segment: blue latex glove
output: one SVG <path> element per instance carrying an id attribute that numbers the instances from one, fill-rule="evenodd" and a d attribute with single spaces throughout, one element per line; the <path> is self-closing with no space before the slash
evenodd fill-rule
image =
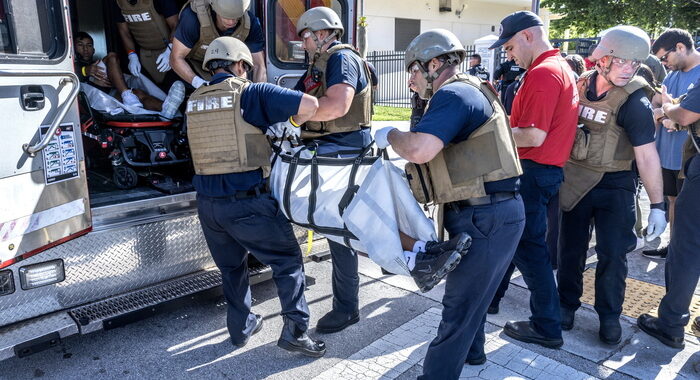
<path id="1" fill-rule="evenodd" d="M 667 225 L 666 216 L 665 212 L 659 209 L 651 209 L 648 219 L 648 225 L 646 231 L 647 234 L 646 239 L 648 241 L 652 241 L 660 236 L 664 231 Z"/>

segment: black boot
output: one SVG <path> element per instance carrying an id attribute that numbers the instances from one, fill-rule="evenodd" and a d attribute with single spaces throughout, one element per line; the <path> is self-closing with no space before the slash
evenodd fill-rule
<path id="1" fill-rule="evenodd" d="M 599 332 L 599 337 L 602 342 L 611 345 L 618 345 L 621 341 L 621 327 L 620 323 L 619 318 L 614 319 L 608 319 L 600 321 Z"/>
<path id="2" fill-rule="evenodd" d="M 255 314 L 256 325 L 253 329 L 250 335 L 246 336 L 243 341 L 237 343 L 233 343 L 240 348 L 246 345 L 251 336 L 257 333 L 262 329 L 263 323 L 263 319 L 261 315 L 257 314 Z"/>
<path id="3" fill-rule="evenodd" d="M 359 311 L 351 314 L 347 314 L 333 309 L 321 318 L 317 324 L 316 328 L 316 332 L 323 334 L 333 333 L 341 331 L 349 326 L 358 322 L 359 320 Z"/>
<path id="4" fill-rule="evenodd" d="M 284 324 L 281 335 L 277 343 L 278 346 L 288 351 L 295 352 L 299 352 L 304 355 L 312 357 L 322 357 L 326 351 L 326 347 L 324 342 L 319 340 L 315 340 L 308 335 L 306 331 L 301 331 L 294 321 L 284 316 Z"/>
<path id="5" fill-rule="evenodd" d="M 436 285 L 451 271 L 458 265 L 462 257 L 459 252 L 453 250 L 451 251 L 443 251 L 438 254 L 429 254 L 421 251 L 416 254 L 415 265 L 413 269 L 410 273 L 421 292 L 426 292 L 430 290 Z"/>
<path id="6" fill-rule="evenodd" d="M 575 310 L 570 309 L 562 306 L 560 307 L 561 323 L 561 329 L 567 331 L 573 329 L 574 325 L 575 314 Z"/>
<path id="7" fill-rule="evenodd" d="M 642 255 L 652 259 L 666 259 L 668 252 L 668 246 L 664 247 L 650 250 L 644 250 L 642 251 Z"/>
<path id="8" fill-rule="evenodd" d="M 648 314 L 643 314 L 638 317 L 637 324 L 640 329 L 658 340 L 667 346 L 678 349 L 684 349 L 684 336 L 673 336 L 663 331 L 658 324 L 658 319 Z"/>
<path id="9" fill-rule="evenodd" d="M 551 338 L 543 336 L 534 329 L 529 321 L 508 321 L 503 329 L 504 333 L 510 337 L 523 342 L 538 344 L 548 348 L 557 349 L 563 345 L 563 338 Z"/>

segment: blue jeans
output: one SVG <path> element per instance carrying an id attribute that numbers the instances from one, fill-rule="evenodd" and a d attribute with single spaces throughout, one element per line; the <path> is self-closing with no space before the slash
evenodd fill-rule
<path id="1" fill-rule="evenodd" d="M 447 208 L 444 217 L 445 227 L 451 236 L 465 231 L 473 238 L 470 250 L 462 259 L 459 265 L 447 275 L 443 303 L 442 319 L 436 337 L 430 344 L 424 363 L 424 372 L 420 379 L 458 379 L 473 342 L 481 342 L 481 349 L 483 353 L 484 320 L 487 308 L 512 258 L 525 223 L 525 213 L 520 195 L 511 199 L 488 205 L 457 209 Z"/>
<path id="2" fill-rule="evenodd" d="M 684 335 L 684 327 L 689 321 L 689 306 L 700 276 L 700 234 L 698 230 L 700 209 L 700 155 L 696 154 L 686 162 L 686 179 L 676 201 L 674 221 L 670 246 L 665 266 L 665 280 L 667 293 L 663 298 L 659 307 L 659 318 L 660 326 L 670 335 L 679 337 Z"/>
<path id="3" fill-rule="evenodd" d="M 241 200 L 231 198 L 214 198 L 198 195 L 198 215 L 208 247 L 217 266 L 221 270 L 224 295 L 227 301 L 227 325 L 231 339 L 234 344 L 242 343 L 255 327 L 255 316 L 251 312 L 251 293 L 249 285 L 247 258 L 250 251 L 260 262 L 271 267 L 282 309 L 281 314 L 293 320 L 300 329 L 304 331 L 308 328 L 309 310 L 304 296 L 305 278 L 301 252 L 291 225 L 280 210 L 277 201 L 269 194 L 262 194 L 258 197 Z"/>
<path id="4" fill-rule="evenodd" d="M 530 291 L 531 324 L 535 331 L 548 338 L 561 339 L 561 320 L 557 290 L 550 259 L 545 240 L 547 227 L 547 208 L 552 198 L 558 194 L 558 190 L 563 178 L 563 169 L 558 167 L 538 164 L 529 160 L 521 160 L 523 171 L 520 191 L 525 206 L 526 218 L 525 228 L 517 248 L 513 261 L 521 273 Z"/>

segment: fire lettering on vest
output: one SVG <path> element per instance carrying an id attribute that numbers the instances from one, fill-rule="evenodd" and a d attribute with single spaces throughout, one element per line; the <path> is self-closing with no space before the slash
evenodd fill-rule
<path id="1" fill-rule="evenodd" d="M 208 96 L 201 98 L 190 100 L 188 101 L 186 113 L 207 111 L 228 108 L 233 108 L 233 99 L 232 95 L 227 95 L 223 96 Z"/>
<path id="2" fill-rule="evenodd" d="M 130 14 L 132 15 L 123 14 L 124 19 L 128 22 L 144 22 L 153 20 L 149 12 L 144 12 L 146 13 L 136 14 Z"/>
<path id="3" fill-rule="evenodd" d="M 593 121 L 597 123 L 605 124 L 608 116 L 608 112 L 593 109 L 593 108 L 582 105 L 579 105 L 579 116 L 585 119 Z"/>

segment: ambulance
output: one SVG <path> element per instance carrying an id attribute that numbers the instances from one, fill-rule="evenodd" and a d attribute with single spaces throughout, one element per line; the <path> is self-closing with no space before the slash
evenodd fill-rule
<path id="1" fill-rule="evenodd" d="M 0 360 L 25 356 L 61 344 L 61 340 L 74 334 L 84 334 L 121 325 L 144 313 L 200 292 L 217 288 L 221 283 L 220 275 L 209 254 L 196 213 L 196 195 L 190 188 L 174 186 L 181 191 L 167 191 L 138 179 L 128 190 L 115 185 L 112 177 L 97 165 L 92 165 L 86 148 L 88 139 L 80 109 L 81 87 L 74 70 L 73 32 L 86 31 L 94 38 L 97 56 L 123 51 L 109 2 L 113 0 L 0 0 Z M 308 64 L 295 30 L 295 22 L 307 8 L 327 5 L 337 11 L 345 24 L 344 42 L 357 45 L 357 26 L 361 5 L 355 0 L 253 0 L 250 9 L 260 20 L 265 34 L 268 81 L 292 88 Z M 314 254 L 327 249 L 322 242 L 312 246 L 306 230 L 294 227 L 303 253 Z M 270 268 L 250 259 L 249 269 L 252 284 L 271 278 Z M 185 0 L 165 0 L 176 2 L 179 7 L 187 5 Z"/>

